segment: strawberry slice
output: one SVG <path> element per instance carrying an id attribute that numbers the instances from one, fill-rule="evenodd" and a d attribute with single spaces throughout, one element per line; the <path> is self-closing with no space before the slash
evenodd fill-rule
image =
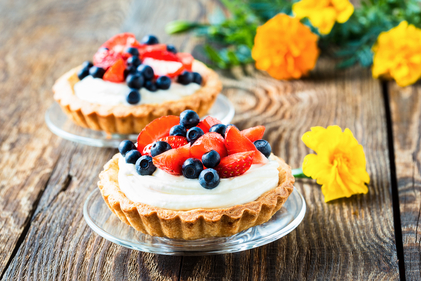
<path id="1" fill-rule="evenodd" d="M 257 149 L 251 141 L 247 137 L 243 136 L 237 128 L 233 126 L 229 126 L 226 130 L 225 137 L 225 144 L 227 151 L 229 155 L 241 152 L 253 151 L 255 152 L 253 158 L 253 164 L 264 164 L 268 162 L 267 158 L 259 151 Z"/>
<path id="2" fill-rule="evenodd" d="M 145 58 L 142 63 L 151 66 L 154 71 L 155 77 L 156 78 L 165 75 L 171 77 L 175 77 L 181 74 L 184 69 L 182 63 L 174 61 L 169 61 L 159 60 L 151 58 Z"/>
<path id="3" fill-rule="evenodd" d="M 123 59 L 119 59 L 116 63 L 109 68 L 108 69 L 105 73 L 103 77 L 103 80 L 114 82 L 116 83 L 123 82 L 125 81 L 124 76 L 124 71 L 126 67 L 125 62 Z"/>
<path id="4" fill-rule="evenodd" d="M 105 42 L 100 48 L 106 48 L 110 50 L 111 51 L 118 53 L 123 53 L 126 48 L 129 47 L 135 47 L 139 48 L 141 46 L 139 42 L 136 39 L 134 34 L 130 33 L 122 33 L 114 36 Z"/>
<path id="5" fill-rule="evenodd" d="M 137 49 L 139 50 L 140 58 L 143 58 L 143 55 L 150 52 L 159 51 L 167 51 L 167 45 L 165 44 L 159 44 L 149 45 L 143 44 Z"/>
<path id="6" fill-rule="evenodd" d="M 221 158 L 226 157 L 227 153 L 224 142 L 224 138 L 219 134 L 214 132 L 210 132 L 206 133 L 195 142 L 192 146 L 190 150 L 191 157 L 196 158 L 200 160 L 202 159 L 202 155 L 212 150 L 214 150 L 218 152 Z"/>
<path id="7" fill-rule="evenodd" d="M 186 70 L 190 71 L 192 70 L 192 66 L 194 59 L 194 58 L 191 54 L 187 53 L 177 53 L 176 56 L 177 56 L 179 60 L 183 65 Z"/>
<path id="8" fill-rule="evenodd" d="M 117 53 L 111 50 L 107 50 L 104 49 L 100 50 L 94 55 L 93 60 L 93 64 L 96 66 L 101 67 L 105 69 L 107 69 L 113 65 L 118 61 L 121 59 L 125 59 L 124 58 L 120 53 Z"/>
<path id="9" fill-rule="evenodd" d="M 210 116 L 206 116 L 202 121 L 198 122 L 200 123 L 196 126 L 202 129 L 204 133 L 205 133 L 209 132 L 209 130 L 212 126 L 217 124 L 221 124 L 221 121 L 216 118 Z"/>
<path id="10" fill-rule="evenodd" d="M 257 140 L 262 139 L 265 131 L 265 127 L 263 126 L 257 126 L 241 131 L 241 134 L 246 137 L 252 142 L 256 141 Z"/>
<path id="11" fill-rule="evenodd" d="M 142 58 L 152 58 L 157 60 L 172 61 L 180 62 L 179 58 L 173 53 L 166 50 L 154 50 L 150 51 L 147 51 L 143 53 L 142 54 Z"/>
<path id="12" fill-rule="evenodd" d="M 253 157 L 255 153 L 254 151 L 250 151 L 246 152 L 243 152 L 232 154 L 226 157 L 222 158 L 219 165 L 215 169 L 220 177 L 223 178 L 235 177 L 244 174 L 248 170 L 249 170 L 251 166 L 253 161 Z"/>
<path id="13" fill-rule="evenodd" d="M 178 148 L 187 144 L 188 142 L 186 138 L 182 136 L 168 136 L 166 137 L 160 138 L 156 141 L 164 141 L 170 144 L 170 145 L 173 149 Z M 151 143 L 144 147 L 144 148 L 141 154 L 151 156 L 151 151 L 152 145 L 155 143 Z"/>
<path id="14" fill-rule="evenodd" d="M 185 146 L 182 146 L 176 149 L 172 149 L 165 152 L 154 157 L 153 160 L 154 165 L 160 169 L 170 174 L 175 175 L 182 175 L 182 166 L 185 161 L 190 157 L 190 144 L 186 144 Z"/>
<path id="15" fill-rule="evenodd" d="M 144 147 L 156 141 L 160 138 L 164 137 L 169 136 L 169 132 L 172 127 L 179 124 L 180 120 L 179 116 L 169 115 L 154 120 L 150 123 L 142 130 L 138 136 L 137 141 L 138 143 L 137 150 L 142 153 Z"/>

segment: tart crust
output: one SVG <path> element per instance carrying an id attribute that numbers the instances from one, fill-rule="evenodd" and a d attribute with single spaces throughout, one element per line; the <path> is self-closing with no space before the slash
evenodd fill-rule
<path id="1" fill-rule="evenodd" d="M 136 203 L 127 198 L 120 189 L 118 181 L 118 174 L 119 170 L 118 161 L 119 154 L 116 154 L 112 159 L 105 164 L 104 169 L 99 176 L 100 180 L 98 186 L 105 201 L 109 208 L 122 221 L 140 232 L 154 236 L 169 237 L 167 238 L 190 240 L 211 237 L 221 237 L 233 235 L 251 227 L 265 223 L 280 209 L 292 192 L 295 180 L 291 172 L 291 168 L 281 159 L 275 156 L 280 165 L 278 169 L 279 173 L 279 182 L 277 187 L 264 193 L 257 199 L 251 202 L 226 208 L 210 209 L 196 209 L 184 211 L 164 209 L 141 203 Z"/>
<path id="2" fill-rule="evenodd" d="M 154 119 L 168 115 L 178 115 L 183 111 L 187 109 L 191 109 L 197 112 L 201 117 L 205 115 L 212 106 L 221 90 L 222 86 L 217 74 L 202 63 L 198 61 L 194 61 L 193 66 L 193 71 L 200 73 L 203 79 L 202 87 L 197 91 L 191 95 L 178 100 L 165 102 L 161 104 L 143 104 L 136 106 L 117 105 L 113 106 L 96 104 L 79 99 L 74 92 L 74 86 L 79 80 L 76 73 L 83 67 L 79 66 L 70 70 L 58 79 L 53 86 L 54 98 L 60 105 L 62 109 L 76 124 L 86 128 L 103 131 L 110 133 L 130 134 L 139 132 Z"/>

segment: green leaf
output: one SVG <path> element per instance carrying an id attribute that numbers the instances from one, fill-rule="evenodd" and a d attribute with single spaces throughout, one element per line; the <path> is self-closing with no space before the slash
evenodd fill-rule
<path id="1" fill-rule="evenodd" d="M 348 59 L 347 59 L 343 61 L 342 61 L 335 66 L 339 69 L 347 68 L 353 66 L 357 61 L 357 57 L 352 57 Z"/>
<path id="2" fill-rule="evenodd" d="M 184 21 L 174 21 L 166 24 L 165 29 L 165 31 L 169 34 L 173 34 L 186 32 L 193 29 L 203 26 L 207 26 L 206 25 L 194 22 Z"/>

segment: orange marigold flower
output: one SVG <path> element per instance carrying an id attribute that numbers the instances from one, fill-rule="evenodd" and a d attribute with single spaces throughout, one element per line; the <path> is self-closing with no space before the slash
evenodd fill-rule
<path id="1" fill-rule="evenodd" d="M 263 25 L 257 28 L 257 32 L 254 41 L 254 45 L 252 51 L 252 56 L 256 63 L 256 68 L 267 71 L 273 77 L 277 79 L 297 79 L 306 74 L 315 67 L 319 53 L 317 45 L 318 36 L 311 32 L 311 30 L 297 19 L 284 14 L 278 14 Z"/>
<path id="2" fill-rule="evenodd" d="M 344 197 L 349 197 L 354 194 L 367 193 L 368 189 L 365 183 L 369 183 L 370 179 L 366 169 L 366 160 L 363 148 L 354 137 L 351 131 L 347 129 L 343 132 L 339 126 L 329 126 L 328 128 L 318 127 L 312 127 L 310 132 L 306 132 L 302 137 L 302 141 L 310 148 L 318 154 L 309 154 L 304 159 L 302 168 L 305 175 L 317 180 L 318 184 L 322 185 L 322 191 L 325 197 L 325 202 Z"/>
<path id="3" fill-rule="evenodd" d="M 347 0 L 301 0 L 293 5 L 292 9 L 294 14 L 300 19 L 307 17 L 310 21 L 313 26 L 318 28 L 321 34 L 329 34 L 335 23 L 336 22 L 343 23 L 347 21 L 354 12 L 354 6 Z"/>
<path id="4" fill-rule="evenodd" d="M 396 81 L 399 86 L 403 87 L 414 83 L 421 78 L 421 29 L 417 28 L 413 25 L 409 25 L 407 21 L 402 21 L 399 25 L 389 31 L 383 32 L 379 35 L 376 43 L 371 50 L 374 52 L 372 73 L 374 78 L 383 77 L 388 78 L 392 77 Z"/>

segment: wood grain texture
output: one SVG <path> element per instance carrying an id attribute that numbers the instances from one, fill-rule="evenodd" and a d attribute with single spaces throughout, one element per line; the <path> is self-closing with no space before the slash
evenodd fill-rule
<path id="1" fill-rule="evenodd" d="M 419 228 L 421 208 L 421 154 L 420 150 L 421 138 L 421 86 L 418 84 L 414 86 L 401 88 L 391 81 L 388 85 L 390 97 L 390 103 L 393 126 L 396 170 L 398 185 L 400 205 L 405 267 L 407 280 L 421 280 L 421 229 Z"/>
<path id="2" fill-rule="evenodd" d="M 0 27 L 5 31 L 0 34 L 0 59 L 2 94 L 0 121 L 0 143 L 3 156 L 0 160 L 1 207 L 0 252 L 4 271 L 20 235 L 24 238 L 3 276 L 3 280 L 119 280 L 240 280 L 363 279 L 398 279 L 398 273 L 390 195 L 389 170 L 383 101 L 379 84 L 368 72 L 357 69 L 343 73 L 333 70 L 332 63 L 321 61 L 315 74 L 311 78 L 290 82 L 276 81 L 250 68 L 236 69 L 231 73 L 224 73 L 224 92 L 236 106 L 237 114 L 234 121 L 241 128 L 264 123 L 267 128 L 266 137 L 272 145 L 274 153 L 282 157 L 294 167 L 298 167 L 309 150 L 300 141 L 300 136 L 312 126 L 337 124 L 344 128 L 349 127 L 364 146 L 368 161 L 368 168 L 372 181 L 367 195 L 361 195 L 325 204 L 319 186 L 308 180 L 298 181 L 297 187 L 305 197 L 309 209 L 302 224 L 289 235 L 278 241 L 257 249 L 235 254 L 206 257 L 173 257 L 154 255 L 130 250 L 113 244 L 93 233 L 83 220 L 82 207 L 89 192 L 96 188 L 97 177 L 104 163 L 114 154 L 116 150 L 94 148 L 59 140 L 50 133 L 43 124 L 43 113 L 52 101 L 51 87 L 55 79 L 71 67 L 91 57 L 101 43 L 116 33 L 129 30 L 139 36 L 148 33 L 156 33 L 163 42 L 173 43 L 181 50 L 191 51 L 197 42 L 186 36 L 169 36 L 164 34 L 164 23 L 174 19 L 202 19 L 218 3 L 207 1 L 89 1 L 67 1 L 38 0 L 28 1 L 0 2 Z M 22 228 L 29 226 L 27 233 Z"/>

